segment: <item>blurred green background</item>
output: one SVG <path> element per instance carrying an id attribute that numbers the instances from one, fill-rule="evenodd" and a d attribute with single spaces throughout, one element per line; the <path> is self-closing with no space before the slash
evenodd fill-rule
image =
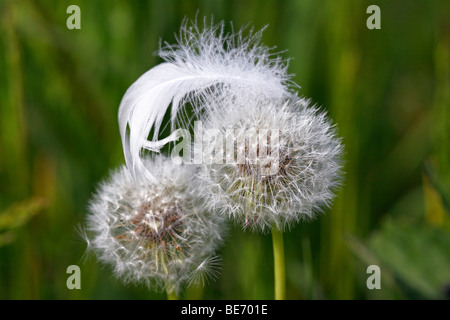
<path id="1" fill-rule="evenodd" d="M 297 225 L 285 234 L 287 279 L 287 299 L 449 299 L 450 292 L 450 1 L 369 1 L 363 0 L 207 1 L 32 1 L 2 0 L 0 7 L 0 299 L 149 299 L 166 297 L 139 286 L 125 286 L 93 257 L 84 257 L 85 245 L 75 231 L 85 220 L 87 204 L 98 182 L 108 176 L 108 171 L 124 163 L 117 122 L 118 107 L 125 90 L 143 73 L 161 61 L 153 55 L 161 38 L 172 43 L 184 17 L 214 16 L 215 21 L 232 21 L 237 28 L 250 23 L 257 29 L 269 25 L 264 34 L 264 44 L 286 51 L 281 55 L 292 58 L 289 69 L 301 87 L 298 94 L 310 97 L 328 111 L 345 143 L 345 182 L 332 208 L 313 222 Z M 182 298 L 227 299 L 273 299 L 272 251 L 270 235 L 244 233 L 234 226 L 222 250 L 223 266 L 219 279 L 203 288 L 187 289 Z M 381 7 L 381 30 L 368 30 L 366 7 L 375 3 Z M 375 263 L 381 267 L 381 290 L 368 290 L 366 267 Z M 68 30 L 66 7 L 76 3 L 81 9 L 81 30 Z M 81 290 L 68 290 L 66 268 L 73 264 L 81 266 Z"/>

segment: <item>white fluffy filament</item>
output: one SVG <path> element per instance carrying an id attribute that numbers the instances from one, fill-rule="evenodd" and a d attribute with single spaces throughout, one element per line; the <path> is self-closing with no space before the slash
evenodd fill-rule
<path id="1" fill-rule="evenodd" d="M 217 26 L 205 24 L 203 31 L 194 24 L 190 26 L 185 22 L 182 26 L 177 45 L 167 44 L 159 50 L 158 54 L 166 61 L 154 67 L 141 76 L 126 92 L 120 104 L 118 119 L 126 163 L 135 181 L 154 182 L 155 178 L 142 163 L 142 151 L 146 149 L 157 153 L 166 144 L 179 138 L 178 132 L 174 129 L 178 111 L 188 101 L 193 102 L 194 113 L 208 112 L 205 107 L 212 104 L 200 102 L 211 101 L 222 96 L 238 96 L 244 92 L 251 92 L 273 98 L 278 98 L 288 94 L 288 83 L 290 76 L 286 73 L 287 65 L 279 56 L 273 56 L 270 49 L 260 44 L 261 31 L 254 33 L 250 30 L 249 35 L 244 38 L 242 29 L 236 33 L 225 34 L 223 22 Z M 165 114 L 171 104 L 172 134 L 159 140 L 159 133 Z M 149 142 L 148 137 L 153 128 L 153 136 Z"/>

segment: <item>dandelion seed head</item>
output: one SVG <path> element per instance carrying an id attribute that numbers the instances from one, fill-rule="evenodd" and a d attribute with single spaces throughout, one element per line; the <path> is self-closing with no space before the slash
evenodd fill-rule
<path id="1" fill-rule="evenodd" d="M 126 283 L 144 283 L 154 289 L 180 290 L 182 286 L 189 283 L 193 274 L 197 272 L 200 263 L 213 254 L 222 241 L 223 218 L 210 214 L 200 196 L 203 191 L 192 182 L 193 176 L 192 167 L 173 164 L 168 158 L 159 156 L 154 159 L 145 158 L 144 165 L 153 167 L 158 182 L 151 184 L 136 184 L 127 168 L 123 166 L 112 174 L 109 180 L 103 183 L 99 188 L 91 203 L 86 229 L 91 250 L 95 252 L 102 262 L 112 267 L 116 276 Z"/>
<path id="2" fill-rule="evenodd" d="M 211 207 L 241 224 L 243 228 L 258 231 L 268 231 L 273 224 L 283 230 L 293 223 L 314 218 L 325 207 L 330 205 L 341 176 L 341 155 L 343 147 L 331 123 L 323 112 L 319 112 L 317 108 L 310 105 L 309 101 L 292 95 L 283 99 L 273 100 L 249 94 L 222 100 L 216 104 L 215 109 L 206 119 L 204 126 L 205 130 L 216 129 L 225 137 L 232 133 L 234 144 L 233 148 L 234 162 L 216 163 L 207 157 L 212 157 L 211 148 L 204 147 L 204 160 L 207 164 L 199 169 L 199 177 L 208 186 Z M 220 141 L 227 145 L 227 141 Z"/>
<path id="3" fill-rule="evenodd" d="M 196 286 L 205 286 L 209 281 L 217 279 L 219 275 L 221 267 L 221 263 L 222 261 L 220 257 L 216 255 L 211 255 L 199 263 L 197 267 L 191 275 L 189 279 L 189 284 Z"/>

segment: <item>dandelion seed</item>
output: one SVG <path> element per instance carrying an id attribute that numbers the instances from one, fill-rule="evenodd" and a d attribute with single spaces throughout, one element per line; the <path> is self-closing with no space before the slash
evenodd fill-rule
<path id="1" fill-rule="evenodd" d="M 125 166 L 114 172 L 109 180 L 101 185 L 90 206 L 91 213 L 88 217 L 87 229 L 90 246 L 97 254 L 100 260 L 114 269 L 115 275 L 126 283 L 145 283 L 153 289 L 166 289 L 170 292 L 177 291 L 190 282 L 193 275 L 199 269 L 207 269 L 207 265 L 202 265 L 202 261 L 206 261 L 212 256 L 222 240 L 223 220 L 216 215 L 209 214 L 200 198 L 201 189 L 194 187 L 192 168 L 173 164 L 169 159 L 161 156 L 153 160 L 145 159 L 143 164 L 153 168 L 157 183 L 136 185 L 131 175 Z M 210 271 L 205 270 L 203 273 L 206 277 Z"/>

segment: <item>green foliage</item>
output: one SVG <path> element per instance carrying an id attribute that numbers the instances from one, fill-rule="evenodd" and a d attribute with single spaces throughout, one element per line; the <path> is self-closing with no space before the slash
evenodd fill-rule
<path id="1" fill-rule="evenodd" d="M 30 199 L 30 200 L 15 204 L 3 212 L 0 213 L 0 246 L 4 245 L 13 241 L 14 239 L 14 235 L 13 231 L 18 228 L 22 226 L 26 223 L 36 214 L 44 207 L 44 203 L 43 199 Z"/>
<path id="2" fill-rule="evenodd" d="M 387 221 L 382 229 L 370 239 L 369 246 L 380 260 L 382 265 L 389 269 L 396 279 L 400 286 L 402 286 L 407 298 L 422 298 L 435 299 L 444 298 L 444 287 L 449 285 L 450 273 L 450 250 L 448 246 L 450 242 L 450 233 L 442 229 L 419 225 L 410 225 L 397 221 Z"/>

